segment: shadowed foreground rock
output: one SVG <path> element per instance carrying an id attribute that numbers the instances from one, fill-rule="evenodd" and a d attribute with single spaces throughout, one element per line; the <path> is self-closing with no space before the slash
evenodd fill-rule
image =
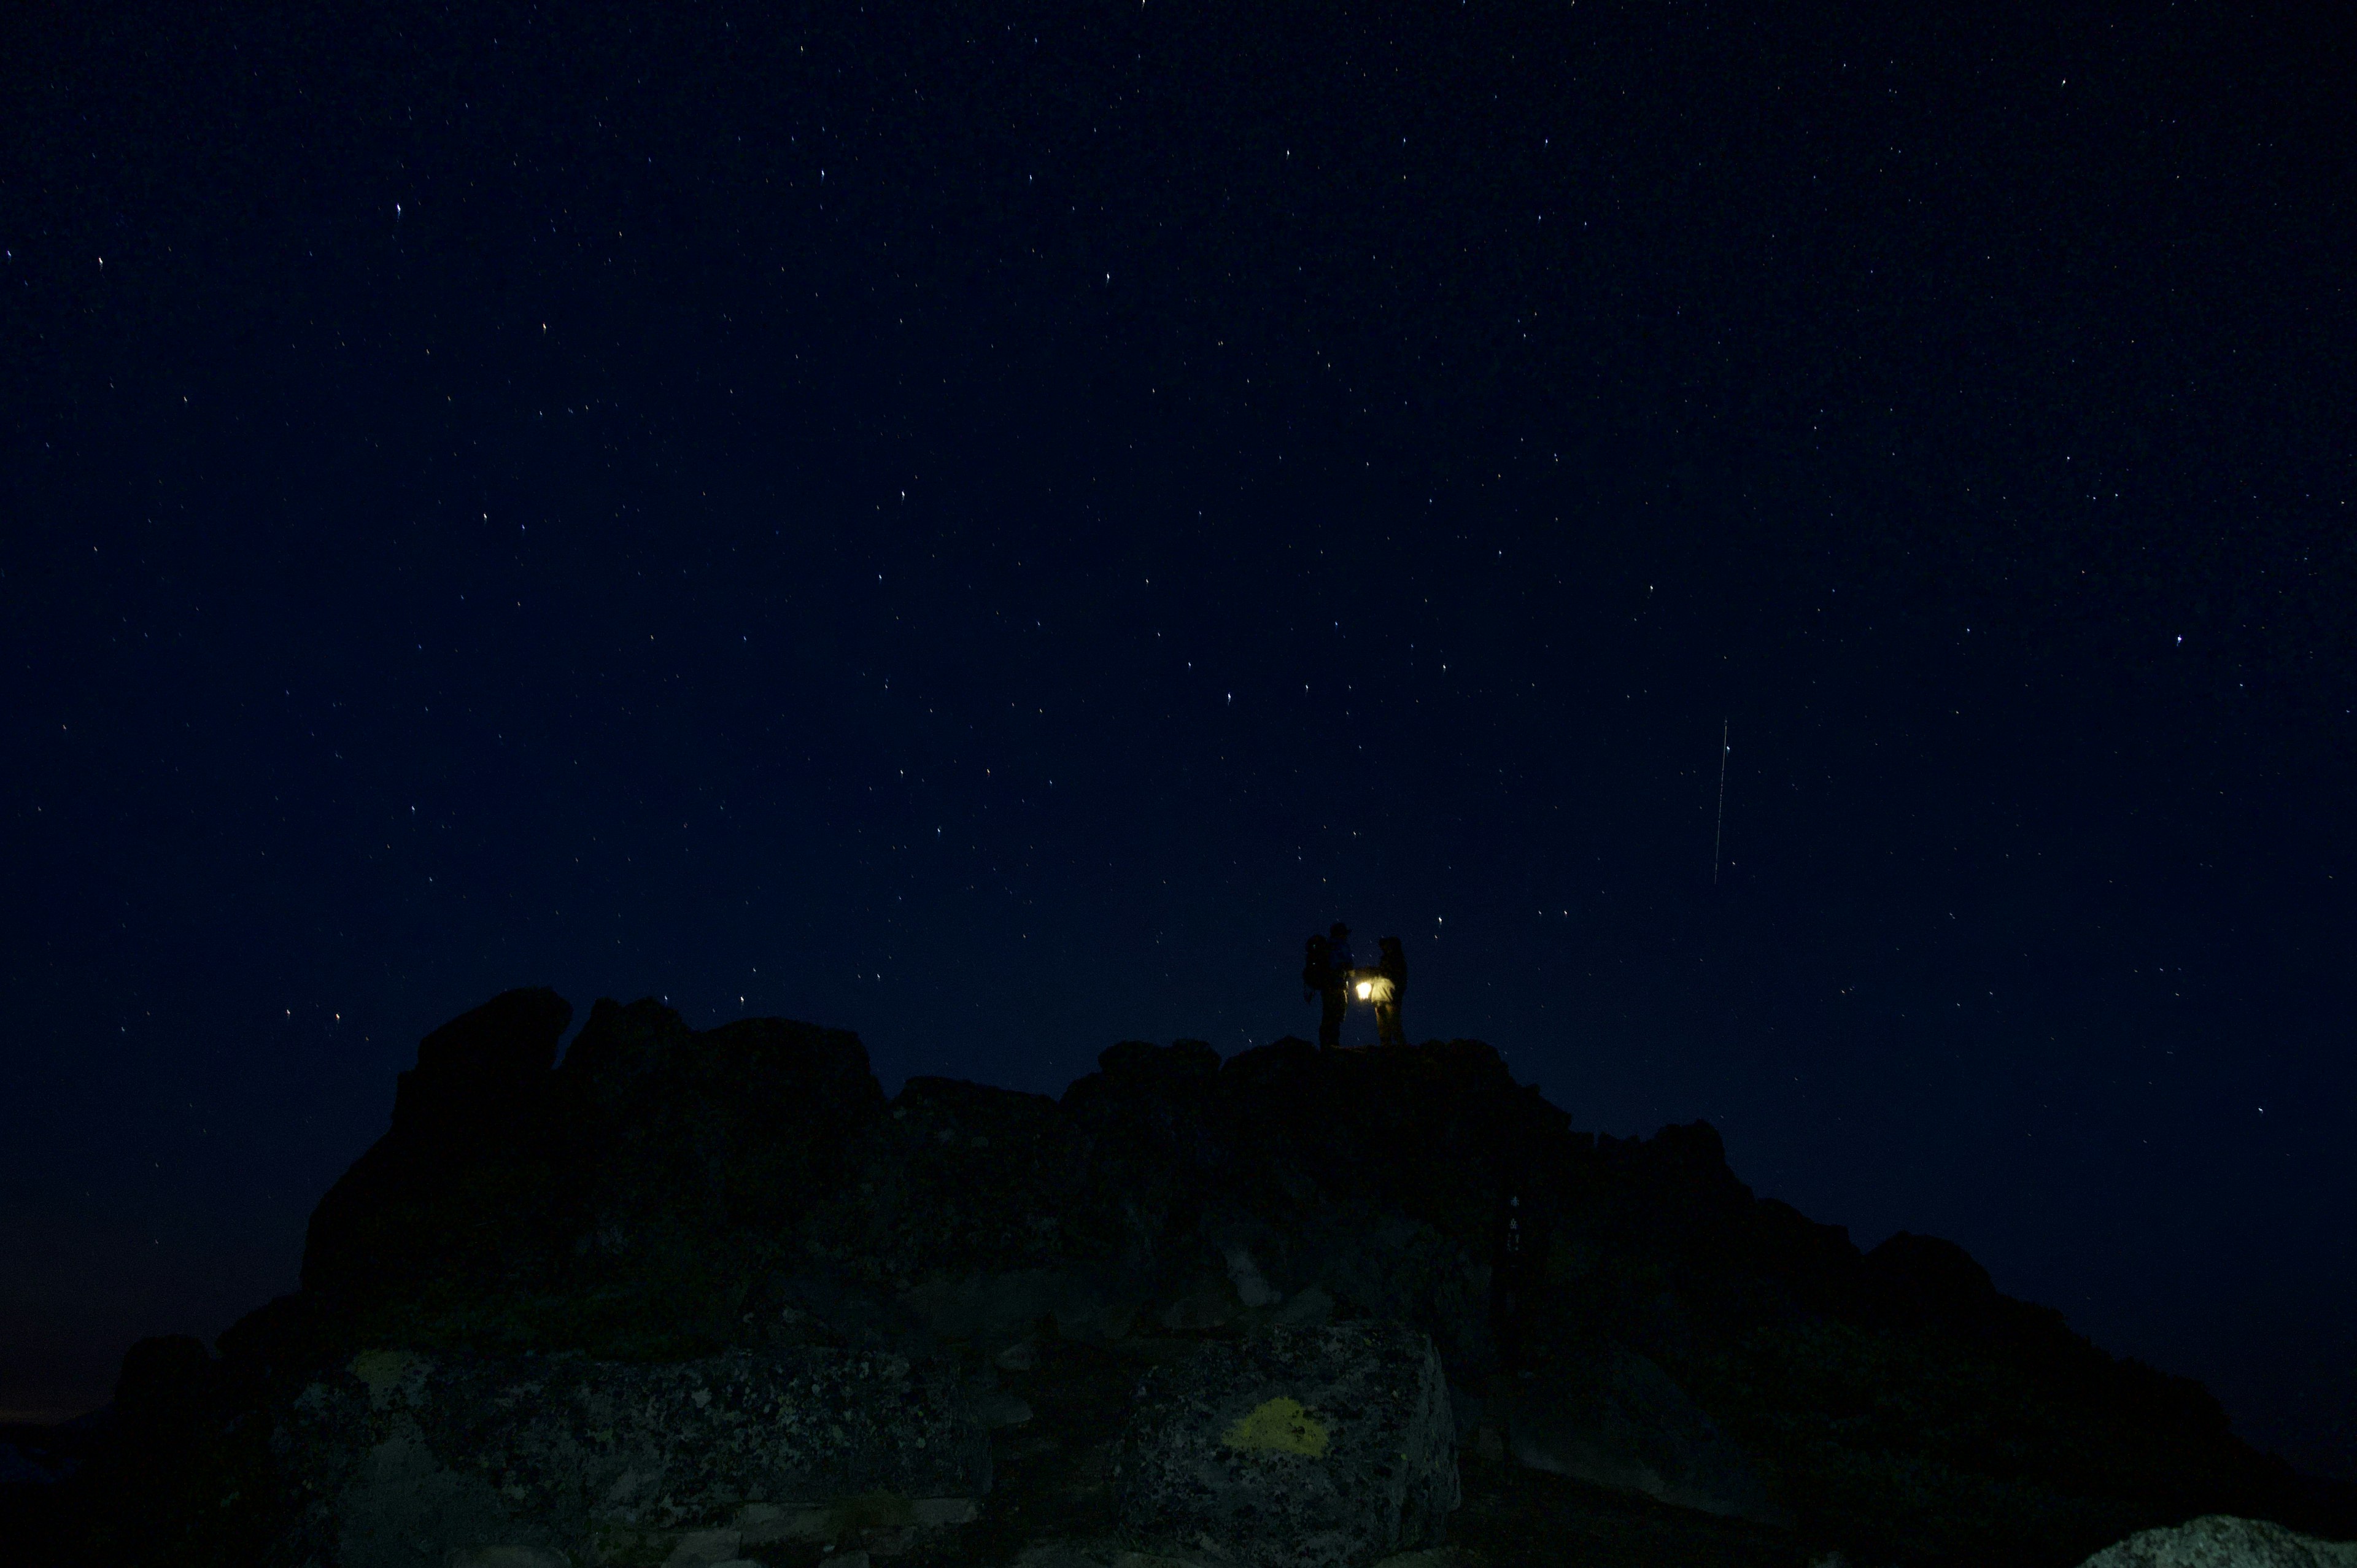
<path id="1" fill-rule="evenodd" d="M 1766 1521 L 1782 1519 L 1755 1466 L 1655 1363 L 1621 1344 L 1599 1344 L 1512 1390 L 1508 1426 L 1512 1458 L 1529 1466 L 1715 1514 Z"/>
<path id="2" fill-rule="evenodd" d="M 1453 1423 L 1442 1366 L 1426 1336 L 1397 1325 L 1372 1323 L 1306 1329 L 1276 1328 L 1237 1345 L 1214 1344 L 1145 1377 L 1120 1462 L 1121 1520 L 1125 1531 L 1139 1542 L 1257 1568 L 1359 1568 L 1409 1548 L 1439 1543 L 1460 1499 Z"/>
<path id="3" fill-rule="evenodd" d="M 70 1479 L 0 1487 L 12 1563 L 373 1568 L 400 1539 L 418 1563 L 754 1562 L 782 1568 L 899 1552 L 902 1566 L 1006 1564 L 1044 1551 L 1105 1564 L 1157 1539 L 1168 1554 L 1357 1563 L 1391 1543 L 1437 1538 L 1485 1562 L 1801 1568 L 1837 1550 L 1856 1563 L 2065 1568 L 2135 1531 L 2211 1512 L 2266 1519 L 2320 1536 L 2357 1533 L 2350 1490 L 2305 1480 L 2233 1438 L 2218 1403 L 2196 1385 L 2104 1354 L 2048 1309 L 2007 1299 L 1953 1243 L 1901 1234 L 1871 1251 L 1742 1186 L 1706 1123 L 1629 1141 L 1582 1134 L 1479 1041 L 1327 1053 L 1291 1038 L 1223 1059 L 1202 1042 L 1116 1044 L 1059 1098 L 919 1077 L 888 1101 L 851 1034 L 771 1018 L 696 1032 L 659 1004 L 600 1001 L 558 1062 L 569 1004 L 548 991 L 510 992 L 431 1034 L 398 1089 L 391 1124 L 314 1212 L 299 1293 L 250 1314 L 218 1344 L 155 1340 L 133 1353 L 110 1424 Z M 1382 1477 L 1371 1455 L 1318 1471 L 1325 1487 L 1271 1491 L 1315 1423 L 1341 1455 L 1371 1416 L 1403 1423 L 1400 1469 Z M 1360 1397 L 1346 1362 L 1268 1375 L 1286 1358 L 1345 1345 L 1415 1347 L 1415 1375 Z M 1449 1438 L 1460 1444 L 1463 1507 L 1446 1512 Z M 1125 1433 L 1146 1468 L 1124 1473 Z"/>

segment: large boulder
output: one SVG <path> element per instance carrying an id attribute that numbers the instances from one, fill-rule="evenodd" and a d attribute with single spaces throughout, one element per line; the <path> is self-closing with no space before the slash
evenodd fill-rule
<path id="1" fill-rule="evenodd" d="M 500 1552 L 575 1561 L 664 1561 L 685 1546 L 838 1536 L 854 1523 L 912 1525 L 965 1520 L 991 1481 L 986 1433 L 974 1421 L 953 1369 L 888 1356 L 803 1348 L 664 1364 L 605 1363 L 580 1359 L 436 1357 L 403 1350 L 365 1351 L 297 1397 L 277 1439 L 287 1477 L 314 1504 L 304 1524 L 310 1555 L 349 1568 L 462 1561 Z"/>
<path id="2" fill-rule="evenodd" d="M 2209 1515 L 2178 1526 L 2142 1531 L 2087 1558 L 2082 1568 L 2357 1568 L 2357 1543 L 2334 1543 L 2298 1534 L 2274 1523 L 2223 1515 Z"/>
<path id="3" fill-rule="evenodd" d="M 1460 1497 L 1453 1420 L 1441 1361 L 1427 1336 L 1394 1323 L 1368 1320 L 1315 1328 L 1276 1328 L 1242 1342 L 1209 1344 L 1186 1360 L 1150 1371 L 1139 1388 L 1120 1462 L 1120 1520 L 1136 1544 L 1261 1568 L 1358 1568 L 1407 1549 L 1439 1543 Z"/>

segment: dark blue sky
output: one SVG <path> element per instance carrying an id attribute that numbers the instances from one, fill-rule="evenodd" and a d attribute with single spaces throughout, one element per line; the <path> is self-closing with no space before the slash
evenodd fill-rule
<path id="1" fill-rule="evenodd" d="M 1623 1134 L 1707 1116 L 1746 1181 L 1870 1242 L 1899 1228 L 1948 1236 L 2108 1348 L 2209 1380 L 2254 1439 L 2357 1476 L 2357 1163 L 2349 1153 L 2352 728 L 2352 155 L 2347 41 L 2248 5 L 1895 13 L 1803 4 L 1193 7 L 533 9 L 115 8 L 8 20 L 0 216 L 6 1082 L 0 1123 L 0 1408 L 86 1409 L 139 1334 L 216 1330 L 292 1282 L 308 1208 L 382 1125 L 420 1034 L 510 984 L 670 1001 L 696 1024 L 767 1012 L 858 1028 L 888 1089 L 920 1072 L 1057 1090 L 1117 1038 L 1204 1036 L 1227 1052 L 1316 1025 L 1295 980 L 1302 936 L 1333 918 L 1408 939 L 1412 1032 L 1489 1038 L 1583 1127 Z M 1720 725 L 1730 725 L 1723 864 L 1711 881 Z"/>

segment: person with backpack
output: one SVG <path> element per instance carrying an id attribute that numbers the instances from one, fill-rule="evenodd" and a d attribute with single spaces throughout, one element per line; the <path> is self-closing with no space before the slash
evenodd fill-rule
<path id="1" fill-rule="evenodd" d="M 1302 975 L 1305 1003 L 1316 997 L 1324 1003 L 1318 1039 L 1322 1047 L 1332 1048 L 1339 1043 L 1340 1011 L 1328 939 L 1312 933 L 1305 942 L 1305 961 Z"/>
<path id="2" fill-rule="evenodd" d="M 1325 988 L 1320 1029 L 1320 1045 L 1326 1048 L 1340 1048 L 1354 961 L 1349 943 L 1350 928 L 1339 919 L 1331 925 L 1326 942 L 1328 960 L 1328 983 Z"/>

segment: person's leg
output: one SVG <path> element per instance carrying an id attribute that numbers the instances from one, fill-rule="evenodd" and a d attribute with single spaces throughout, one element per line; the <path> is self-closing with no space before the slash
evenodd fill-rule
<path id="1" fill-rule="evenodd" d="M 1321 1047 L 1329 1049 L 1339 1048 L 1344 1016 L 1344 1003 L 1342 991 L 1337 986 L 1324 992 L 1319 1039 Z"/>

